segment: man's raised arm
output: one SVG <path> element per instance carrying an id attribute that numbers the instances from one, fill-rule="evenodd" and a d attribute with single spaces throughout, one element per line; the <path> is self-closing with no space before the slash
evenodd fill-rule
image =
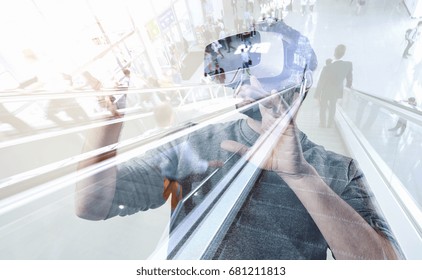
<path id="1" fill-rule="evenodd" d="M 82 218 L 90 220 L 101 220 L 106 218 L 111 207 L 116 187 L 116 167 L 112 167 L 80 181 L 76 184 L 75 205 L 75 209 L 76 215 Z M 118 142 L 123 123 L 119 122 L 93 129 L 89 132 L 82 152 L 84 153 L 93 150 Z M 117 154 L 115 149 L 80 162 L 78 165 L 78 171 L 92 165 L 103 161 L 113 157 Z M 116 110 L 115 106 L 111 101 L 106 98 L 106 106 L 112 115 L 111 118 L 118 118 L 123 117 Z"/>

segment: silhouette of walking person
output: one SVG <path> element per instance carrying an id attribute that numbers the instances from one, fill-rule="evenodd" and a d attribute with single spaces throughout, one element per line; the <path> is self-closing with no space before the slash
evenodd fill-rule
<path id="1" fill-rule="evenodd" d="M 250 75 L 249 64 L 250 58 L 248 53 L 244 51 L 243 47 L 241 50 L 242 67 L 248 74 L 249 75 Z"/>
<path id="2" fill-rule="evenodd" d="M 419 21 L 417 25 L 417 26 L 412 29 L 408 29 L 406 32 L 406 36 L 405 36 L 407 43 L 407 45 L 403 53 L 402 57 L 405 58 L 409 58 L 407 57 L 412 55 L 409 52 L 412 47 L 415 43 L 420 38 L 422 30 L 422 21 Z"/>
<path id="3" fill-rule="evenodd" d="M 232 50 L 236 51 L 236 48 L 231 45 L 232 41 L 232 37 L 230 36 L 226 37 L 225 39 L 227 47 L 227 52 L 230 53 L 230 49 L 234 49 Z"/>
<path id="4" fill-rule="evenodd" d="M 395 126 L 387 130 L 390 131 L 397 131 L 397 134 L 394 136 L 398 137 L 402 135 L 404 133 L 407 126 L 407 120 L 401 117 L 400 116 Z M 409 104 L 412 107 L 416 107 L 417 105 L 416 99 L 414 97 L 410 97 L 406 100 L 402 100 L 401 102 Z"/>
<path id="5" fill-rule="evenodd" d="M 344 82 L 346 81 L 346 86 L 350 88 L 352 86 L 353 76 L 353 66 L 351 61 L 343 61 L 342 59 L 346 51 L 346 46 L 341 44 L 335 48 L 333 61 L 325 66 L 321 74 L 316 90 L 316 94 L 320 95 L 320 127 L 332 127 L 336 111 L 336 106 L 337 100 L 343 97 Z M 328 123 L 327 120 L 327 109 L 328 111 Z"/>

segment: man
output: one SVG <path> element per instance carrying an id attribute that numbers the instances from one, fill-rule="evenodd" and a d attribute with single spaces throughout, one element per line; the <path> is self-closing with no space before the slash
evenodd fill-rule
<path id="1" fill-rule="evenodd" d="M 230 50 L 227 45 L 227 42 L 225 38 L 226 38 L 226 33 L 224 29 L 224 28 L 223 26 L 220 30 L 219 34 L 219 38 L 218 42 L 219 42 L 221 46 L 222 44 L 223 49 L 227 51 L 227 49 L 229 53 L 230 51 Z"/>
<path id="2" fill-rule="evenodd" d="M 395 126 L 387 130 L 390 131 L 397 131 L 397 134 L 394 135 L 397 137 L 398 137 L 402 135 L 404 133 L 407 126 L 407 121 L 405 118 L 399 117 Z M 400 100 L 399 102 L 410 105 L 411 108 L 416 109 L 417 103 L 415 98 L 414 97 L 410 97 L 406 100 Z"/>
<path id="3" fill-rule="evenodd" d="M 232 43 L 232 36 L 227 36 L 225 39 L 227 47 L 227 53 L 230 53 L 230 49 L 234 49 L 232 50 L 236 51 L 236 48 L 231 45 Z"/>
<path id="4" fill-rule="evenodd" d="M 124 75 L 116 84 L 115 88 L 118 90 L 127 90 L 132 86 L 131 77 L 130 78 L 131 73 L 129 69 L 123 69 L 123 71 L 122 71 Z M 125 107 L 127 95 L 126 94 L 122 94 L 120 95 L 114 95 L 113 98 L 117 106 L 117 108 L 123 108 Z"/>
<path id="5" fill-rule="evenodd" d="M 216 59 L 219 54 L 222 57 L 220 58 L 224 58 L 224 55 L 221 53 L 220 48 L 222 48 L 222 46 L 218 41 L 217 39 L 217 41 L 213 41 L 211 44 L 211 48 L 212 48 L 214 56 L 214 55 Z"/>
<path id="6" fill-rule="evenodd" d="M 118 89 L 127 90 L 131 85 L 131 80 L 130 75 L 131 73 L 129 69 L 123 69 L 123 71 L 122 71 L 124 75 L 122 78 L 121 77 L 117 83 L 116 81 L 116 88 Z"/>
<path id="7" fill-rule="evenodd" d="M 215 67 L 214 77 L 217 79 L 220 84 L 225 84 L 226 77 L 225 74 L 225 70 L 218 64 L 216 64 Z"/>
<path id="8" fill-rule="evenodd" d="M 312 13 L 314 12 L 314 8 L 316 1 L 317 0 L 302 0 L 300 1 L 301 7 L 301 12 L 302 16 L 305 15 L 306 11 L 306 7 L 310 8 L 309 9 L 309 12 Z"/>
<path id="9" fill-rule="evenodd" d="M 409 29 L 406 33 L 406 37 L 407 45 L 403 53 L 403 58 L 408 58 L 409 55 L 410 57 L 410 53 L 409 52 L 412 47 L 416 41 L 418 41 L 421 35 L 422 25 L 422 21 L 419 21 L 417 25 L 417 26 L 412 29 Z"/>
<path id="10" fill-rule="evenodd" d="M 247 75 L 250 75 L 249 64 L 250 57 L 247 51 L 246 53 L 242 47 L 241 52 L 242 68 L 243 69 L 249 74 Z"/>
<path id="11" fill-rule="evenodd" d="M 315 93 L 318 98 L 320 98 L 320 127 L 331 127 L 333 126 L 336 109 L 337 100 L 343 97 L 344 82 L 346 82 L 346 87 L 351 88 L 353 80 L 353 69 L 352 62 L 342 60 L 343 57 L 346 51 L 346 46 L 341 44 L 336 47 L 334 53 L 334 60 L 323 68 Z M 326 119 L 327 115 L 327 109 L 328 111 L 328 124 Z"/>
<path id="12" fill-rule="evenodd" d="M 287 90 L 283 96 L 276 93 L 272 95 L 265 90 L 257 78 L 251 76 L 250 83 L 242 86 L 239 95 L 249 102 L 260 99 L 259 110 L 245 112 L 250 118 L 209 125 L 151 151 L 143 156 L 136 157 L 115 167 L 108 169 L 80 182 L 77 187 L 76 198 L 76 214 L 83 218 L 93 220 L 107 219 L 118 215 L 123 216 L 158 207 L 165 203 L 164 194 L 172 193 L 172 202 L 176 203 L 186 193 L 184 187 L 208 177 L 218 168 L 222 168 L 222 176 L 250 149 L 258 147 L 258 140 L 265 136 L 273 139 L 276 143 L 259 166 L 261 173 L 241 211 L 217 251 L 214 259 L 325 259 L 327 247 L 331 249 L 337 259 L 396 259 L 394 240 L 386 224 L 376 211 L 371 201 L 371 194 L 367 188 L 363 175 L 353 160 L 327 151 L 322 147 L 314 144 L 295 126 L 292 118 L 280 133 L 267 133 L 283 118 L 287 116 L 286 109 L 297 100 L 297 88 Z M 95 132 L 95 137 L 88 139 L 87 149 L 117 143 L 122 124 L 117 122 Z M 79 169 L 115 156 L 116 150 L 80 163 Z M 305 60 L 314 59 L 313 50 L 308 47 L 302 54 Z M 235 162 L 221 165 L 234 154 Z M 216 177 L 209 182 L 213 187 L 222 177 Z M 295 32 L 296 40 L 305 40 Z"/>

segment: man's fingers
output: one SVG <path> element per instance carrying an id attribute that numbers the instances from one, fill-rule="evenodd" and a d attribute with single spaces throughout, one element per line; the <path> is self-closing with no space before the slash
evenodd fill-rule
<path id="1" fill-rule="evenodd" d="M 246 146 L 235 141 L 229 140 L 224 140 L 220 145 L 221 148 L 227 151 L 240 154 L 241 155 L 242 155 L 246 154 L 249 148 L 249 147 Z"/>

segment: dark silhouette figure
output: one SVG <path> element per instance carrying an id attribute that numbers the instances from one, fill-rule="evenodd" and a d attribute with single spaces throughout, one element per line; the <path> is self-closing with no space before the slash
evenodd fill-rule
<path id="1" fill-rule="evenodd" d="M 403 118 L 399 117 L 399 118 L 396 124 L 393 128 L 387 129 L 390 131 L 397 131 L 397 133 L 395 136 L 399 137 L 400 136 L 404 133 L 407 126 L 407 120 Z M 416 100 L 414 97 L 410 97 L 406 100 L 402 100 L 401 102 L 406 103 L 412 107 L 415 108 L 417 105 Z"/>
<path id="2" fill-rule="evenodd" d="M 249 64 L 250 58 L 248 52 L 245 52 L 243 48 L 241 50 L 242 67 L 250 76 Z"/>
<path id="3" fill-rule="evenodd" d="M 223 68 L 218 65 L 220 64 L 216 64 L 216 68 L 214 73 L 216 78 L 220 84 L 225 84 L 226 76 L 225 77 L 225 72 Z"/>
<path id="4" fill-rule="evenodd" d="M 343 97 L 344 82 L 346 81 L 346 86 L 350 88 L 352 86 L 353 76 L 353 69 L 352 62 L 341 60 L 346 51 L 346 46 L 341 44 L 335 48 L 334 59 L 332 62 L 325 66 L 321 74 L 316 90 L 316 94 L 320 96 L 320 127 L 333 126 L 336 109 L 337 100 Z M 328 124 L 327 121 L 327 109 L 328 111 Z"/>
<path id="5" fill-rule="evenodd" d="M 407 42 L 407 45 L 403 53 L 403 58 L 408 58 L 409 55 L 410 57 L 410 53 L 409 52 L 412 47 L 414 44 L 420 37 L 422 29 L 422 21 L 419 21 L 417 25 L 417 26 L 412 29 L 408 29 L 406 32 L 405 38 Z"/>
<path id="6" fill-rule="evenodd" d="M 229 36 L 225 38 L 225 40 L 227 47 L 227 52 L 230 53 L 230 49 L 234 49 L 232 50 L 236 51 L 236 48 L 231 45 L 232 41 L 232 37 L 230 36 Z"/>

